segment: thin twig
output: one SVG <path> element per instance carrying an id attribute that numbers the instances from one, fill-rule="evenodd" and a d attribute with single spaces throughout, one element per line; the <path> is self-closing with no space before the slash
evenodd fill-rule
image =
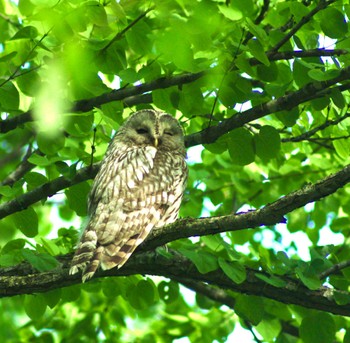
<path id="1" fill-rule="evenodd" d="M 323 130 L 330 126 L 336 125 L 343 121 L 344 120 L 350 117 L 350 112 L 347 113 L 341 117 L 335 120 L 327 120 L 322 124 L 309 131 L 306 132 L 298 136 L 287 138 L 285 138 L 281 139 L 281 142 L 298 142 L 306 140 L 310 140 L 311 137 L 318 132 Z M 335 140 L 335 137 L 331 138 L 323 138 L 326 139 L 331 139 Z M 319 140 L 322 138 L 316 138 Z M 344 138 L 348 138 L 346 137 L 341 137 Z"/>
<path id="2" fill-rule="evenodd" d="M 106 46 L 102 49 L 100 53 L 104 52 L 105 51 L 115 42 L 121 39 L 127 31 L 131 29 L 134 26 L 142 19 L 151 11 L 156 7 L 154 6 L 152 6 L 144 12 L 134 20 L 121 31 L 116 34 Z"/>
<path id="3" fill-rule="evenodd" d="M 285 43 L 289 41 L 289 39 L 295 35 L 298 30 L 312 19 L 312 17 L 320 11 L 324 9 L 328 6 L 338 0 L 331 0 L 327 1 L 323 0 L 324 1 L 319 1 L 319 4 L 299 21 L 288 33 L 285 37 L 278 42 L 274 47 L 269 50 L 269 53 L 275 52 L 279 50 Z"/>
<path id="4" fill-rule="evenodd" d="M 330 276 L 330 275 L 338 273 L 339 271 L 348 267 L 350 267 L 350 260 L 346 260 L 344 261 L 343 261 L 334 265 L 328 269 L 319 274 L 320 281 L 321 280 L 323 280 Z"/>

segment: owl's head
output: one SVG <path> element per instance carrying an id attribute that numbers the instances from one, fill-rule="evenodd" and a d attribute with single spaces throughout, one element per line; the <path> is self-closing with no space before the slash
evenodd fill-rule
<path id="1" fill-rule="evenodd" d="M 153 146 L 162 151 L 173 151 L 178 150 L 185 151 L 183 130 L 178 121 L 169 114 L 159 111 L 145 109 L 137 112 L 128 118 L 126 122 L 122 125 L 118 131 L 117 136 L 123 137 L 124 141 L 139 146 Z"/>

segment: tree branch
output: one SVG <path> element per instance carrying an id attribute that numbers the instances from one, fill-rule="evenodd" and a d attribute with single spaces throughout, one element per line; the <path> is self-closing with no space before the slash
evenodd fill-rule
<path id="1" fill-rule="evenodd" d="M 103 52 L 109 48 L 113 43 L 121 39 L 128 30 L 129 30 L 135 25 L 142 19 L 151 11 L 156 7 L 154 6 L 152 6 L 140 15 L 135 19 L 128 25 L 122 30 L 115 35 L 111 40 L 101 51 L 102 52 Z"/>
<path id="2" fill-rule="evenodd" d="M 50 182 L 44 184 L 28 192 L 23 194 L 16 198 L 0 205 L 0 219 L 1 219 L 9 215 L 27 208 L 31 205 L 41 200 L 46 200 L 47 197 L 51 197 L 59 191 L 81 182 L 85 181 L 89 179 L 94 178 L 97 173 L 99 167 L 99 163 L 97 163 L 92 166 L 90 166 L 80 169 L 72 179 L 69 179 L 63 176 L 56 179 Z"/>
<path id="3" fill-rule="evenodd" d="M 322 286 L 319 290 L 313 291 L 308 289 L 296 281 L 290 279 L 285 287 L 275 287 L 261 280 L 258 275 L 268 276 L 267 274 L 247 268 L 247 279 L 239 285 L 231 281 L 220 269 L 204 274 L 199 273 L 191 261 L 179 254 L 169 251 L 166 257 L 153 251 L 151 252 L 135 253 L 125 265 L 120 269 L 115 268 L 104 272 L 100 271 L 96 278 L 111 276 L 127 276 L 136 274 L 161 276 L 176 280 L 185 278 L 194 282 L 200 282 L 241 293 L 265 297 L 285 303 L 292 304 L 346 316 L 350 316 L 350 305 L 337 305 L 332 296 L 333 290 Z M 68 272 L 72 255 L 67 255 L 60 258 L 60 268 L 49 272 L 35 273 L 27 263 L 22 263 L 10 272 L 0 272 L 0 297 L 5 297 L 23 294 L 41 293 L 82 282 L 79 274 L 70 276 Z"/>
<path id="4" fill-rule="evenodd" d="M 275 52 L 279 50 L 291 37 L 293 37 L 300 28 L 311 20 L 314 15 L 336 1 L 338 0 L 331 0 L 325 1 L 327 0 L 323 0 L 318 2 L 320 3 L 311 11 L 306 15 L 291 29 L 285 37 L 272 48 L 269 52 Z"/>
<path id="5" fill-rule="evenodd" d="M 16 169 L 7 176 L 4 180 L 0 182 L 0 186 L 4 186 L 7 185 L 11 186 L 16 182 L 22 178 L 26 173 L 35 167 L 35 165 L 28 161 L 29 157 L 35 154 L 42 156 L 45 155 L 38 149 L 34 150 L 32 153 L 31 148 L 29 148 L 26 154 L 23 158 L 21 162 L 16 168 Z"/>
<path id="6" fill-rule="evenodd" d="M 110 276 L 123 276 L 137 274 L 146 274 L 157 275 L 171 278 L 175 280 L 183 278 L 196 282 L 203 282 L 237 292 L 262 296 L 289 304 L 294 304 L 342 315 L 350 316 L 350 305 L 338 305 L 333 299 L 331 290 L 323 287 L 316 291 L 312 291 L 301 285 L 299 280 L 288 279 L 285 287 L 278 288 L 264 282 L 258 277 L 258 273 L 265 274 L 257 271 L 248 269 L 248 277 L 242 284 L 235 284 L 219 270 L 204 274 L 200 274 L 192 263 L 181 255 L 171 251 L 173 258 L 166 257 L 155 252 L 154 248 L 177 239 L 194 236 L 200 236 L 257 227 L 264 225 L 272 225 L 284 221 L 284 215 L 300 207 L 329 195 L 350 182 L 350 164 L 338 172 L 289 194 L 262 208 L 255 211 L 220 217 L 193 219 L 181 219 L 171 225 L 151 232 L 149 239 L 141 246 L 126 265 L 119 270 L 100 271 L 97 277 Z M 58 258 L 61 264 L 60 268 L 49 272 L 37 273 L 27 262 L 14 267 L 0 269 L 0 297 L 37 292 L 42 292 L 80 282 L 80 275 L 68 276 L 68 268 L 73 255 L 69 254 Z M 79 172 L 79 177 L 84 177 L 84 173 Z"/>
<path id="7" fill-rule="evenodd" d="M 193 82 L 207 74 L 208 73 L 204 71 L 197 73 L 189 73 L 181 75 L 177 75 L 170 77 L 163 77 L 153 81 L 136 86 L 114 90 L 112 91 L 93 98 L 80 100 L 73 103 L 71 112 L 86 112 L 91 110 L 94 108 L 113 101 L 122 101 L 122 99 L 127 106 L 130 106 L 141 103 L 149 103 L 151 99 L 151 94 L 146 93 L 158 89 L 165 89 L 174 86 Z M 314 50 L 301 51 L 279 52 L 269 52 L 267 55 L 270 61 L 282 60 L 295 58 L 312 57 L 331 56 L 347 54 L 347 51 L 339 49 L 332 50 L 320 49 L 312 49 Z M 33 120 L 32 111 L 30 110 L 24 113 L 8 119 L 0 121 L 0 133 L 4 133 L 13 130 L 22 125 Z M 251 65 L 256 65 L 261 63 L 253 57 L 250 61 Z"/>
<path id="8" fill-rule="evenodd" d="M 135 95 L 139 95 L 157 89 L 163 89 L 171 87 L 176 85 L 180 85 L 193 82 L 202 77 L 206 73 L 202 72 L 196 73 L 189 73 L 175 76 L 171 77 L 163 77 L 153 81 L 136 86 L 114 90 L 91 99 L 86 99 L 77 101 L 73 107 L 72 112 L 86 112 L 93 109 L 95 107 L 99 107 L 103 104 L 124 99 Z"/>
<path id="9" fill-rule="evenodd" d="M 324 92 L 334 85 L 345 80 L 350 79 L 350 67 L 346 67 L 340 71 L 340 75 L 332 79 L 325 81 L 309 83 L 298 91 L 285 95 L 277 99 L 272 100 L 254 107 L 243 112 L 238 113 L 216 125 L 186 137 L 186 146 L 194 146 L 200 144 L 209 144 L 214 142 L 223 135 L 231 131 L 236 128 L 241 127 L 249 122 L 253 121 L 269 114 L 283 110 L 289 110 L 305 102 L 318 97 L 325 96 Z"/>
<path id="10" fill-rule="evenodd" d="M 306 132 L 300 135 L 288 138 L 281 139 L 281 142 L 299 142 L 305 140 L 309 140 L 312 136 L 318 132 L 323 130 L 330 126 L 339 124 L 341 122 L 346 119 L 350 117 L 350 111 L 342 116 L 335 120 L 327 120 L 322 124 L 309 131 Z"/>

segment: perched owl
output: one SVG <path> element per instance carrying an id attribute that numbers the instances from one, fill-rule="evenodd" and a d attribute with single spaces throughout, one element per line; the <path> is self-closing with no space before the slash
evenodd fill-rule
<path id="1" fill-rule="evenodd" d="M 104 270 L 122 266 L 127 261 L 138 245 L 143 242 L 152 229 L 174 222 L 177 218 L 186 183 L 188 171 L 185 160 L 186 156 L 183 131 L 177 120 L 167 113 L 148 109 L 136 112 L 121 126 L 111 142 L 93 184 L 89 197 L 88 204 L 89 220 L 71 263 L 70 274 L 76 274 L 80 268 L 83 272 L 82 282 L 92 277 L 100 265 Z"/>

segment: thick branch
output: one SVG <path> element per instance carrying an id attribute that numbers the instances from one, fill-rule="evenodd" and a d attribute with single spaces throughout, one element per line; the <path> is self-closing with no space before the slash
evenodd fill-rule
<path id="1" fill-rule="evenodd" d="M 139 95 L 157 89 L 163 89 L 178 85 L 194 82 L 205 74 L 204 72 L 200 72 L 194 74 L 190 73 L 181 75 L 177 75 L 172 77 L 164 77 L 147 83 L 132 87 L 124 88 L 107 93 L 101 95 L 94 98 L 90 99 L 81 100 L 76 102 L 72 110 L 75 112 L 86 112 L 93 109 L 95 107 L 99 107 L 103 104 L 124 99 L 135 95 Z"/>
<path id="2" fill-rule="evenodd" d="M 196 282 L 203 282 L 234 291 L 262 296 L 286 303 L 299 305 L 342 315 L 350 316 L 350 305 L 341 306 L 336 304 L 331 295 L 331 291 L 325 287 L 315 291 L 311 291 L 300 285 L 298 281 L 288 280 L 288 286 L 280 288 L 267 284 L 256 276 L 257 271 L 249 270 L 247 280 L 238 285 L 234 283 L 219 270 L 206 274 L 200 274 L 190 261 L 180 255 L 176 254 L 171 258 L 156 255 L 153 249 L 156 247 L 180 238 L 213 234 L 221 232 L 238 230 L 257 227 L 263 225 L 272 225 L 284 221 L 284 215 L 300 207 L 329 195 L 350 182 L 350 165 L 338 172 L 323 179 L 314 184 L 310 184 L 299 190 L 291 193 L 258 210 L 229 216 L 195 219 L 182 219 L 171 225 L 152 232 L 149 239 L 140 247 L 138 251 L 124 267 L 119 270 L 111 270 L 99 273 L 98 277 L 107 276 L 116 276 L 138 274 L 145 274 L 158 275 L 171 278 L 175 280 L 186 279 Z M 10 268 L 4 268 L 0 270 L 0 297 L 37 292 L 42 292 L 80 282 L 80 275 L 68 276 L 68 271 L 71 254 L 58 258 L 62 265 L 61 268 L 50 272 L 38 273 L 26 263 Z"/>
<path id="3" fill-rule="evenodd" d="M 132 97 L 146 93 L 156 89 L 163 89 L 178 85 L 194 82 L 205 74 L 204 72 L 194 73 L 195 74 L 190 73 L 168 77 L 163 77 L 153 81 L 136 86 L 115 90 L 90 99 L 86 99 L 77 101 L 73 104 L 71 111 L 76 112 L 87 112 L 106 103 L 123 100 L 125 99 L 128 105 L 131 99 L 131 105 L 134 98 Z M 24 113 L 8 119 L 0 121 L 0 132 L 5 133 L 12 130 L 25 123 L 33 120 L 32 111 L 28 111 Z"/>
<path id="4" fill-rule="evenodd" d="M 334 193 L 345 185 L 350 182 L 350 164 L 336 173 L 318 181 L 314 184 L 310 184 L 281 198 L 270 204 L 268 204 L 260 209 L 243 213 L 225 216 L 195 219 L 189 218 L 180 219 L 175 223 L 152 232 L 147 241 L 147 248 L 152 249 L 178 239 L 183 238 L 197 236 L 202 236 L 230 231 L 235 231 L 263 226 L 273 225 L 285 222 L 284 216 L 289 213 L 312 202 L 320 200 L 322 198 Z"/>
<path id="5" fill-rule="evenodd" d="M 256 276 L 259 274 L 265 274 L 251 269 L 247 270 L 247 279 L 240 284 L 236 284 L 231 280 L 219 269 L 206 274 L 199 273 L 195 266 L 186 258 L 176 253 L 169 252 L 173 257 L 165 257 L 155 252 L 147 252 L 145 253 L 137 253 L 120 269 L 114 269 L 99 273 L 96 277 L 115 276 L 127 276 L 137 274 L 163 276 L 175 280 L 184 278 L 197 282 L 202 282 L 222 288 L 237 292 L 265 297 L 289 304 L 294 304 L 309 308 L 325 311 L 346 316 L 350 316 L 350 305 L 338 305 L 333 299 L 331 290 L 325 287 L 312 291 L 301 285 L 297 281 L 289 280 L 288 285 L 284 287 L 278 288 L 268 284 Z M 79 275 L 69 276 L 68 274 L 69 264 L 71 256 L 65 256 L 60 259 L 61 265 L 60 269 L 48 272 L 28 274 L 26 271 L 31 268 L 26 262 L 18 266 L 18 274 L 0 273 L 0 297 L 12 296 L 20 294 L 37 293 L 46 292 L 50 290 L 79 283 L 81 280 Z"/>

